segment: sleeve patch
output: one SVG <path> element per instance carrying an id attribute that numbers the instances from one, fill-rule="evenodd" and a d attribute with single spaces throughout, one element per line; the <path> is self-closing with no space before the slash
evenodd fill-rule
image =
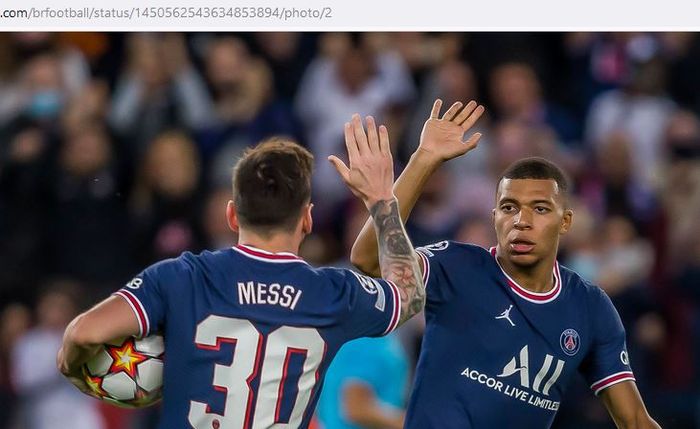
<path id="1" fill-rule="evenodd" d="M 365 292 L 371 295 L 377 295 L 377 299 L 375 303 L 375 308 L 381 311 L 385 310 L 386 303 L 386 299 L 385 294 L 383 289 L 376 280 L 370 277 L 359 274 L 353 271 L 350 272 L 356 277 L 362 288 Z"/>

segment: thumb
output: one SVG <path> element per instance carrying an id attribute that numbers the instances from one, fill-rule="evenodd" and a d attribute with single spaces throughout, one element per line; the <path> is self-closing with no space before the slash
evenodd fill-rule
<path id="1" fill-rule="evenodd" d="M 483 134 L 477 132 L 477 133 L 473 134 L 467 141 L 461 143 L 463 144 L 462 154 L 466 153 L 470 151 L 476 147 L 482 135 Z"/>
<path id="2" fill-rule="evenodd" d="M 343 161 L 334 155 L 332 155 L 327 158 L 334 166 L 343 180 L 347 183 L 349 178 L 349 169 Z"/>

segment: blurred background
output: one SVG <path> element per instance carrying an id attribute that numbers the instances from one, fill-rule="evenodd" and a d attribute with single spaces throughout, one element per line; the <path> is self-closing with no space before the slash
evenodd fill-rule
<path id="1" fill-rule="evenodd" d="M 312 150 L 317 160 L 314 188 L 315 233 L 303 245 L 303 257 L 313 264 L 347 265 L 350 246 L 367 215 L 362 204 L 352 198 L 325 157 L 344 153 L 343 124 L 355 112 L 374 115 L 388 127 L 399 172 L 416 146 L 423 123 L 436 96 L 449 103 L 476 99 L 488 109 L 476 127 L 484 135 L 478 149 L 445 165 L 430 181 L 409 222 L 408 230 L 416 246 L 448 238 L 489 246 L 496 242 L 490 216 L 498 174 L 511 162 L 526 155 L 542 155 L 564 166 L 575 182 L 574 226 L 562 245 L 559 260 L 603 288 L 611 296 L 626 326 L 632 366 L 650 413 L 666 428 L 700 428 L 700 36 L 688 33 L 370 33 L 355 34 L 273 33 L 234 34 L 0 33 L 0 424 L 0 429 L 75 428 L 98 429 L 152 428 L 158 411 L 123 411 L 84 397 L 58 376 L 54 361 L 64 327 L 76 313 L 110 294 L 148 264 L 180 253 L 232 246 L 237 239 L 227 228 L 223 212 L 230 194 L 230 169 L 243 149 L 270 135 L 289 135 Z M 580 379 L 565 396 L 555 428 L 614 428 L 606 412 Z M 422 323 L 417 318 L 397 333 L 407 360 L 405 401 L 420 342 Z"/>

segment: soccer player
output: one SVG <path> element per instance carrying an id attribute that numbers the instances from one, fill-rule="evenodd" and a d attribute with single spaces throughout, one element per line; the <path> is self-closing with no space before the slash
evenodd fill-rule
<path id="1" fill-rule="evenodd" d="M 427 298 L 425 310 L 426 328 L 406 420 L 406 428 L 547 428 L 552 424 L 563 393 L 575 371 L 580 371 L 603 402 L 618 428 L 659 428 L 647 412 L 636 386 L 625 344 L 625 332 L 615 308 L 605 293 L 556 261 L 559 238 L 569 230 L 573 215 L 568 204 L 568 185 L 562 170 L 540 157 L 517 161 L 505 171 L 498 182 L 493 213 L 497 244 L 490 249 L 448 240 L 416 249 L 415 258 L 420 261 L 426 282 Z M 399 201 L 403 219 L 407 218 L 430 174 L 445 161 L 464 154 L 475 147 L 480 137 L 477 132 L 464 142 L 463 138 L 483 112 L 483 107 L 472 101 L 465 106 L 455 102 L 440 119 L 441 100 L 437 100 L 423 130 L 419 147 L 395 185 L 394 191 Z M 376 237 L 366 224 L 354 245 L 351 258 L 356 266 L 368 273 L 376 271 Z"/>
<path id="2" fill-rule="evenodd" d="M 424 283 L 400 218 L 393 192 L 393 166 L 386 127 L 377 128 L 372 117 L 367 117 L 367 130 L 345 125 L 346 144 L 349 155 L 349 168 L 335 156 L 331 159 L 354 194 L 363 200 L 376 223 L 383 279 L 365 277 L 350 270 L 312 267 L 296 255 L 303 239 L 312 229 L 310 187 L 312 154 L 293 142 L 278 140 L 265 142 L 247 151 L 233 172 L 233 198 L 225 210 L 230 227 L 239 232 L 239 244 L 233 248 L 196 255 L 187 252 L 175 259 L 166 260 L 149 267 L 117 293 L 75 319 L 66 330 L 58 361 L 59 369 L 85 392 L 79 368 L 108 340 L 129 335 L 141 337 L 162 331 L 165 343 L 163 410 L 159 428 L 231 429 L 266 428 L 305 428 L 309 425 L 327 367 L 342 344 L 357 337 L 386 335 L 422 309 L 425 298 Z"/>

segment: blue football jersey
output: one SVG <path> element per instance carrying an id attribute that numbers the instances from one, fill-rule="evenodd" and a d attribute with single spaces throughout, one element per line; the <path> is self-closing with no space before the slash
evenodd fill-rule
<path id="1" fill-rule="evenodd" d="M 341 345 L 357 337 L 385 335 L 396 328 L 400 315 L 400 299 L 397 287 L 383 280 L 366 277 L 346 269 L 314 268 L 291 253 L 271 253 L 242 245 L 229 249 L 196 255 L 186 252 L 178 258 L 164 261 L 149 267 L 116 293 L 128 302 L 138 318 L 141 337 L 161 331 L 165 341 L 163 407 L 159 429 L 191 428 L 208 429 L 306 428 L 312 416 L 326 370 Z"/>
<path id="2" fill-rule="evenodd" d="M 554 287 L 547 293 L 533 293 L 521 287 L 503 271 L 495 256 L 495 247 L 489 251 L 477 246 L 447 241 L 416 249 L 423 262 L 427 290 L 426 327 L 405 425 L 410 429 L 528 428 L 546 428 L 551 426 L 566 387 L 575 372 L 580 370 L 596 394 L 613 384 L 634 379 L 625 345 L 625 333 L 620 319 L 608 296 L 599 288 L 581 279 L 576 273 L 556 264 L 553 270 Z"/>

